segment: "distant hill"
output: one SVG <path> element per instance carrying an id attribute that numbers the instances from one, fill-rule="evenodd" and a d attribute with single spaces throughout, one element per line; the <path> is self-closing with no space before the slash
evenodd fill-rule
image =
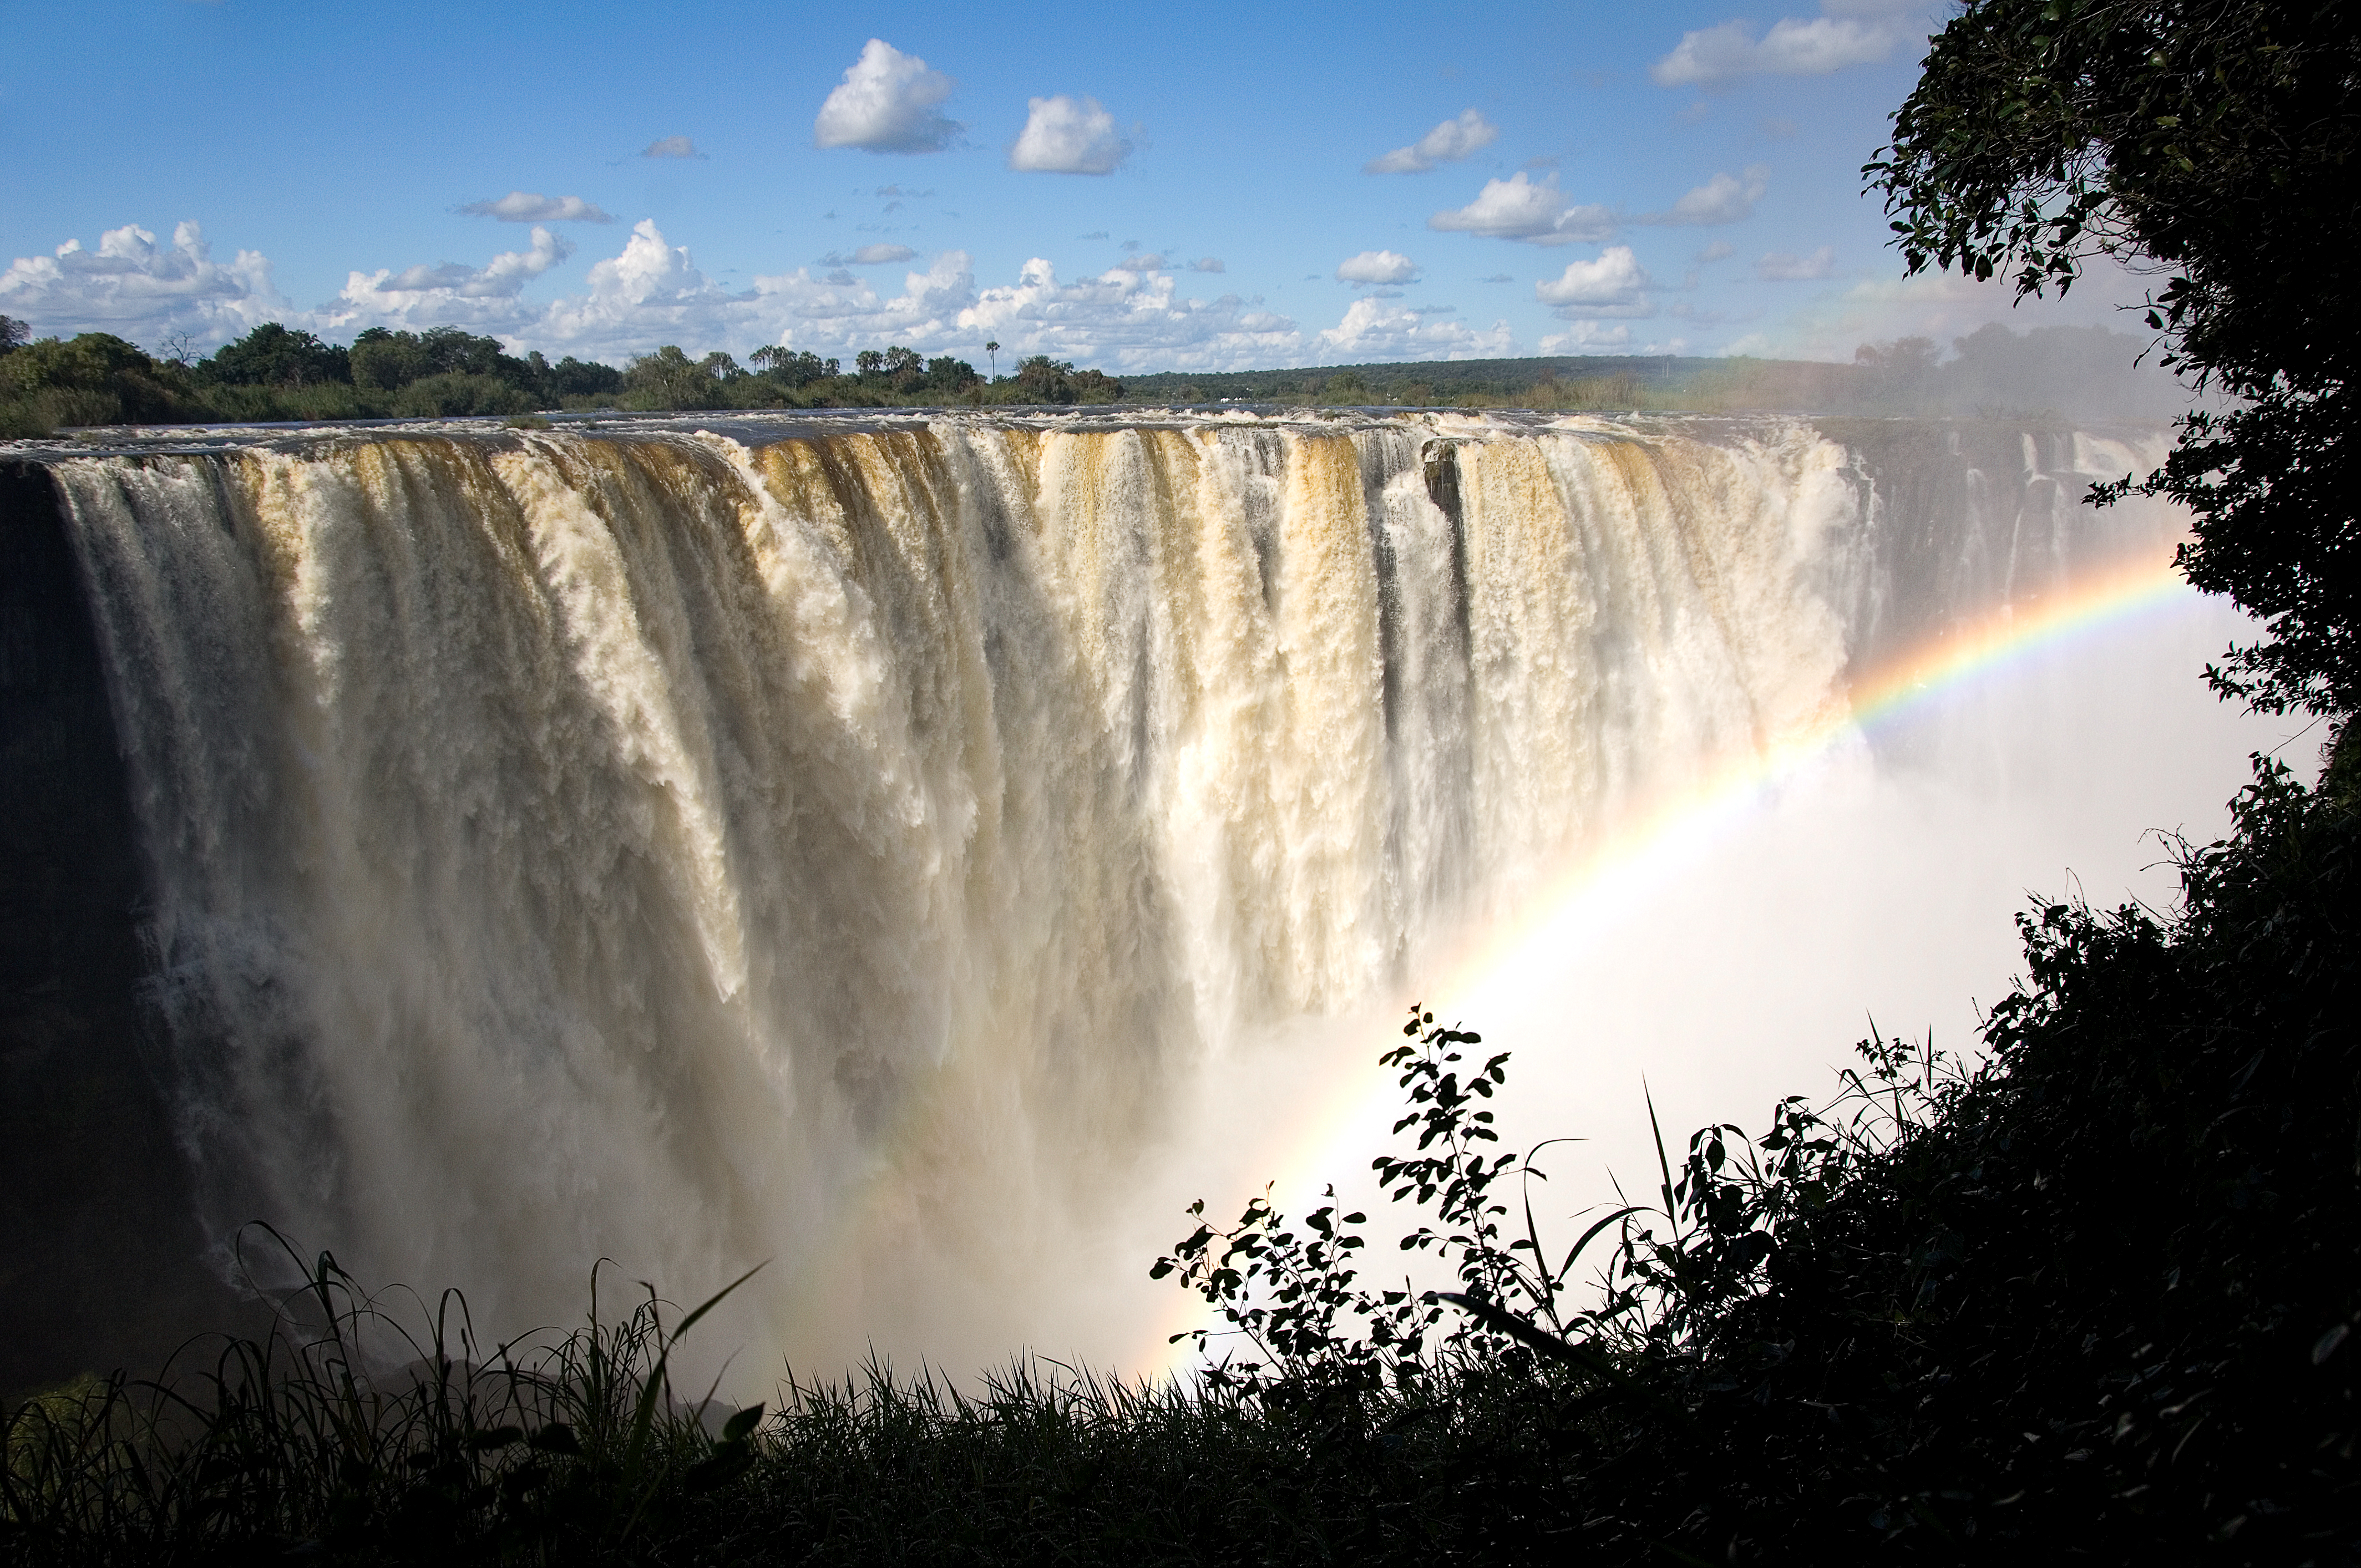
<path id="1" fill-rule="evenodd" d="M 1948 355 L 1924 337 L 1863 346 L 1852 364 L 1746 357 L 1569 356 L 1345 365 L 1256 371 L 1125 374 L 1125 401 L 1145 403 L 1307 403 L 1329 406 L 1518 407 L 1558 411 L 1663 411 L 1990 415 L 2166 420 L 2189 407 L 2188 393 L 2168 374 L 2136 363 L 2147 341 L 2103 328 L 2042 327 L 2020 334 L 1995 323 L 1954 342 Z"/>

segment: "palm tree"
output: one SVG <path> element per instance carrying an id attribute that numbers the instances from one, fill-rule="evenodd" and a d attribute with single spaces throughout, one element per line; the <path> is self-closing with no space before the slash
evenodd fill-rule
<path id="1" fill-rule="evenodd" d="M 988 356 L 991 360 L 994 379 L 997 380 L 996 367 L 996 352 L 1000 345 L 995 341 L 988 341 L 985 345 Z"/>

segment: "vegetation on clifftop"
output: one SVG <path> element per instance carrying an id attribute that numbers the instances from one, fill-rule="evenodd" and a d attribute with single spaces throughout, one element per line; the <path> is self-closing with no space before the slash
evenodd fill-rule
<path id="1" fill-rule="evenodd" d="M 31 341 L 24 323 L 0 316 L 0 438 L 45 435 L 59 428 L 104 425 L 521 415 L 542 410 L 607 408 L 642 411 L 796 408 L 1105 404 L 1120 400 L 1124 386 L 1101 372 L 1037 356 L 1020 361 L 1009 376 L 988 380 L 955 356 L 927 360 L 905 346 L 860 353 L 850 373 L 835 359 L 775 347 L 757 350 L 748 367 L 718 351 L 694 359 L 675 345 L 635 357 L 626 368 L 566 357 L 552 365 L 538 351 L 513 356 L 495 339 L 445 326 L 417 332 L 368 328 L 344 348 L 308 333 L 268 323 L 201 360 L 159 359 L 120 337 L 100 333 Z"/>

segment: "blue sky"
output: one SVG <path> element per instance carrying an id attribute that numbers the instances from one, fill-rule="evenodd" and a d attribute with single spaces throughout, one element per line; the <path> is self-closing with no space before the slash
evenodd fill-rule
<path id="1" fill-rule="evenodd" d="M 2061 305 L 2012 313 L 2001 289 L 1903 276 L 1858 175 L 1910 84 L 1938 8 L 1910 0 L 1822 0 L 1818 11 L 1775 5 L 1519 5 L 1124 8 L 693 4 L 294 5 L 273 0 L 88 0 L 71 7 L 11 3 L 0 82 L 6 180 L 0 213 L 0 309 L 47 333 L 111 330 L 149 347 L 208 346 L 273 319 L 343 342 L 365 327 L 460 324 L 526 348 L 618 361 L 663 343 L 741 354 L 772 342 L 838 356 L 895 343 L 985 363 L 984 343 L 1129 371 L 1561 353 L 1736 353 L 1847 359 L 1860 342 L 1922 332 L 1946 340 L 1987 321 L 2107 323 L 2136 284 L 2103 278 Z"/>

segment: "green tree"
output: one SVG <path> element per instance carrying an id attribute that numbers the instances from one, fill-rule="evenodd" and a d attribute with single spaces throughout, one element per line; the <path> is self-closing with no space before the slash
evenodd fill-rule
<path id="1" fill-rule="evenodd" d="M 330 382 L 349 382 L 352 378 L 347 349 L 325 343 L 309 331 L 293 330 L 277 323 L 267 323 L 219 349 L 196 367 L 200 379 L 231 386 L 300 387 Z"/>
<path id="2" fill-rule="evenodd" d="M 840 364 L 834 358 L 824 359 L 810 351 L 792 350 L 777 345 L 767 345 L 753 350 L 749 360 L 763 375 L 790 389 L 800 388 L 823 379 L 833 379 L 840 374 Z"/>
<path id="3" fill-rule="evenodd" d="M 206 416 L 176 367 L 159 366 L 136 345 L 109 334 L 82 334 L 71 340 L 46 338 L 23 345 L 0 356 L 0 433 L 14 436 L 40 436 L 58 427 L 181 421 Z"/>
<path id="4" fill-rule="evenodd" d="M 928 391 L 955 396 L 981 385 L 982 379 L 970 363 L 952 356 L 944 356 L 927 360 L 922 384 Z"/>
<path id="5" fill-rule="evenodd" d="M 2264 634 L 2207 671 L 2217 690 L 2267 710 L 2349 715 L 2361 706 L 2361 470 L 2356 470 L 2350 383 L 2361 338 L 2349 307 L 2356 262 L 2351 183 L 2361 147 L 2361 8 L 2314 0 L 2293 6 L 2230 0 L 1971 0 L 1933 41 L 1918 85 L 1895 115 L 1891 147 L 1862 172 L 1884 197 L 1907 266 L 2012 278 L 2021 297 L 2068 290 L 2093 258 L 2110 257 L 2164 274 L 2147 316 L 2169 367 L 2229 397 L 2227 411 L 2190 414 L 2163 469 L 2103 490 L 2168 496 L 2191 509 L 2195 523 L 2179 562 L 2192 584 L 2228 597 L 2264 621 Z"/>
<path id="6" fill-rule="evenodd" d="M 1033 356 L 1020 362 L 1013 377 L 1016 400 L 1042 404 L 1103 404 L 1120 400 L 1124 390 L 1122 383 L 1095 369 L 1077 371 L 1071 362 L 1055 361 L 1045 356 Z"/>
<path id="7" fill-rule="evenodd" d="M 492 378 L 525 392 L 541 392 L 543 377 L 528 362 L 508 355 L 497 338 L 474 334 L 456 326 L 438 326 L 418 333 L 380 328 L 368 328 L 357 337 L 349 352 L 352 379 L 358 387 L 394 392 L 418 380 L 434 376 L 460 375 Z"/>
<path id="8" fill-rule="evenodd" d="M 620 388 L 631 406 L 649 410 L 707 410 L 737 406 L 727 384 L 744 378 L 744 372 L 728 354 L 717 351 L 692 362 L 679 346 L 667 345 L 648 355 L 635 357 L 621 378 Z"/>

